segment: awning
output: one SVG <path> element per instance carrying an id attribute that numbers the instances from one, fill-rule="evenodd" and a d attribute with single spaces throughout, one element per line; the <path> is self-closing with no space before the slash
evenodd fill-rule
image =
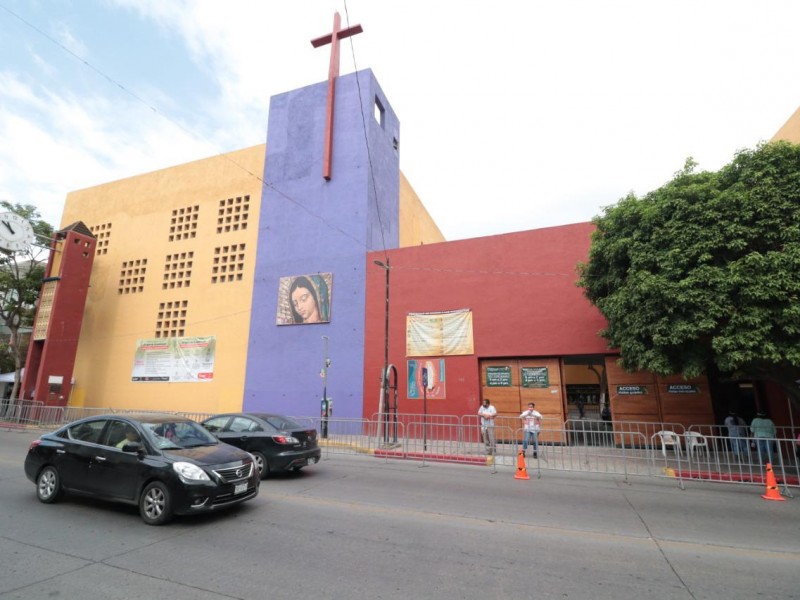
<path id="1" fill-rule="evenodd" d="M 16 371 L 0 374 L 0 383 L 13 383 L 15 380 Z M 24 374 L 24 366 L 20 372 L 20 382 Z"/>

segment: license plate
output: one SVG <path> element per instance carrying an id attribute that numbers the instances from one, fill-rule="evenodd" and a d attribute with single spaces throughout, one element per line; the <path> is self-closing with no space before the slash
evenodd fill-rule
<path id="1" fill-rule="evenodd" d="M 247 483 L 244 483 L 240 484 L 236 484 L 234 490 L 234 494 L 239 494 L 243 493 L 247 491 Z"/>

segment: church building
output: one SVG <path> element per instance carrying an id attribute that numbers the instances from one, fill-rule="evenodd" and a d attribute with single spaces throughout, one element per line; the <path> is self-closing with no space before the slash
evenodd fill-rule
<path id="1" fill-rule="evenodd" d="M 60 228 L 78 227 L 91 242 L 93 257 L 78 338 L 74 340 L 74 363 L 49 363 L 47 349 L 61 340 L 55 326 L 43 331 L 36 341 L 40 376 L 61 378 L 62 388 L 46 403 L 85 407 L 179 411 L 198 415 L 239 410 L 317 416 L 323 399 L 332 400 L 334 417 L 371 418 L 390 406 L 400 412 L 454 415 L 475 414 L 482 398 L 490 398 L 501 414 L 517 416 L 531 399 L 546 417 L 563 420 L 576 417 L 689 425 L 719 423 L 732 394 L 751 407 L 768 406 L 777 422 L 788 415 L 782 394 L 769 386 L 625 372 L 616 365 L 618 355 L 598 334 L 606 322 L 576 285 L 578 263 L 587 260 L 593 224 L 581 223 L 447 242 L 399 168 L 400 119 L 370 69 L 336 77 L 338 65 L 328 80 L 272 97 L 265 144 L 72 192 L 67 196 Z M 797 113 L 784 132 L 800 137 Z M 388 390 L 381 378 L 388 370 Z"/>

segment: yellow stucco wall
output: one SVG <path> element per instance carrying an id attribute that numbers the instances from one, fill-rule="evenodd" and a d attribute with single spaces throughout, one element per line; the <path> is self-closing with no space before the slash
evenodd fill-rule
<path id="1" fill-rule="evenodd" d="M 444 237 L 406 178 L 401 171 L 400 176 L 399 221 L 399 247 L 405 247 L 446 241 Z"/>
<path id="2" fill-rule="evenodd" d="M 771 141 L 785 140 L 796 144 L 800 143 L 800 107 L 794 113 L 773 137 Z"/>
<path id="3" fill-rule="evenodd" d="M 253 174 L 262 175 L 266 148 L 263 144 L 230 153 L 69 193 L 65 205 L 61 227 L 81 220 L 99 237 L 74 372 L 75 385 L 70 398 L 70 406 L 171 410 L 206 413 L 240 410 L 242 405 L 262 184 Z M 185 311 L 183 336 L 216 336 L 214 381 L 187 383 L 137 383 L 130 381 L 137 340 L 156 337 L 160 314 L 170 302 Z M 222 267 L 234 266 L 235 281 L 220 282 Z M 238 215 L 239 230 L 218 232 L 218 227 L 230 227 Z"/>

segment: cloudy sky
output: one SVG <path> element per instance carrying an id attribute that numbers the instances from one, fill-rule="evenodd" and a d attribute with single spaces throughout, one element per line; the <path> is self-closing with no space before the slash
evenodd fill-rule
<path id="1" fill-rule="evenodd" d="M 492 2 L 409 0 L 0 0 L 0 199 L 37 206 L 43 218 L 58 227 L 66 192 L 265 142 L 270 96 L 327 79 L 329 48 L 313 49 L 309 41 L 330 31 L 336 9 L 349 24 L 361 23 L 364 32 L 342 45 L 341 73 L 371 67 L 401 120 L 401 167 L 448 240 L 587 221 L 630 191 L 643 194 L 662 185 L 691 155 L 704 169 L 715 170 L 730 161 L 736 151 L 769 139 L 800 105 L 800 47 L 797 43 L 800 3 L 795 0 L 496 0 Z"/>

